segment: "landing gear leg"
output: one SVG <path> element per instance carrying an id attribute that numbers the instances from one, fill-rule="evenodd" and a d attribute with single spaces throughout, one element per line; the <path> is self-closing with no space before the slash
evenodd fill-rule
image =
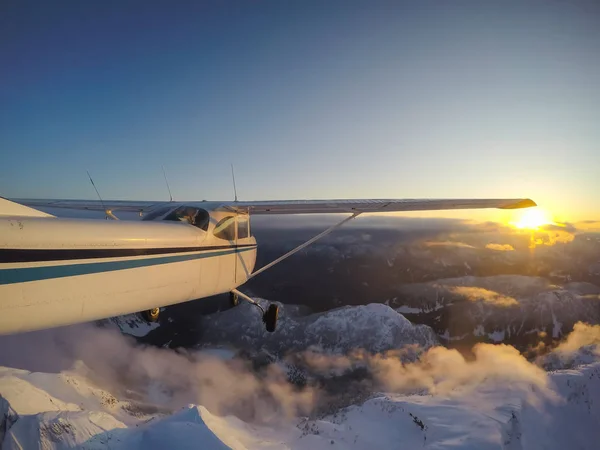
<path id="1" fill-rule="evenodd" d="M 232 291 L 232 292 L 229 293 L 230 306 L 233 307 L 237 306 L 239 303 L 239 297 L 237 293 Z"/>
<path id="2" fill-rule="evenodd" d="M 240 298 L 252 304 L 260 309 L 262 313 L 262 320 L 265 325 L 266 330 L 269 332 L 274 332 L 276 328 L 278 316 L 278 312 L 279 308 L 277 304 L 270 304 L 266 311 L 262 307 L 262 306 L 252 299 L 246 295 L 236 289 L 235 289 L 230 292 L 236 295 Z"/>

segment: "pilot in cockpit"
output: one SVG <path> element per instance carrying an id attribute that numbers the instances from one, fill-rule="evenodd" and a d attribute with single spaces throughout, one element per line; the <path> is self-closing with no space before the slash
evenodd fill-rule
<path id="1" fill-rule="evenodd" d="M 195 208 L 189 207 L 185 207 L 187 208 L 181 208 L 183 209 L 177 211 L 177 216 L 180 221 L 186 222 L 192 225 L 195 225 L 196 219 L 197 213 L 198 215 L 198 210 Z"/>

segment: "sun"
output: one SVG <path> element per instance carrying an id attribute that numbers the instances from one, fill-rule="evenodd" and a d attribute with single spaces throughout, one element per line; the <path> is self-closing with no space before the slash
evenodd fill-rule
<path id="1" fill-rule="evenodd" d="M 517 221 L 511 223 L 512 226 L 519 229 L 528 229 L 535 230 L 544 225 L 552 224 L 554 223 L 549 214 L 544 210 L 538 207 L 534 208 L 523 210 L 519 217 Z"/>

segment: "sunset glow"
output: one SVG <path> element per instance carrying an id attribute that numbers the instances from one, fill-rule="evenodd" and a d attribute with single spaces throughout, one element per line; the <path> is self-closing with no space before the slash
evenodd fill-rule
<path id="1" fill-rule="evenodd" d="M 554 222 L 548 212 L 538 207 L 534 208 L 528 209 L 522 211 L 516 221 L 510 223 L 513 227 L 520 229 L 528 229 L 535 230 L 544 225 L 553 224 Z"/>

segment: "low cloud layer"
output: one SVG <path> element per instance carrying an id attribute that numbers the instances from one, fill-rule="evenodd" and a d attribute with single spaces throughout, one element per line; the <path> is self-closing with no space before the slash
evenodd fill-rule
<path id="1" fill-rule="evenodd" d="M 537 364 L 550 369 L 570 368 L 579 364 L 585 364 L 600 360 L 600 325 L 592 325 L 581 322 L 577 322 L 574 326 L 573 330 L 565 339 L 552 349 L 549 349 L 541 342 L 532 352 L 539 355 L 536 360 Z"/>
<path id="2" fill-rule="evenodd" d="M 426 246 L 431 247 L 441 246 L 448 247 L 469 248 L 473 249 L 475 247 L 471 245 L 467 244 L 463 242 L 453 241 L 429 241 L 425 243 Z"/>
<path id="3" fill-rule="evenodd" d="M 472 350 L 473 358 L 467 358 L 454 349 L 436 347 L 422 353 L 416 362 L 407 362 L 406 356 L 418 354 L 419 348 L 408 348 L 377 354 L 357 350 L 345 355 L 332 355 L 313 350 L 294 355 L 284 363 L 270 363 L 258 369 L 245 359 L 220 357 L 205 351 L 181 352 L 137 345 L 134 341 L 113 330 L 99 329 L 88 325 L 0 338 L 0 365 L 43 371 L 75 370 L 121 398 L 132 388 L 147 402 L 173 409 L 192 403 L 200 404 L 217 414 L 234 414 L 248 421 L 274 422 L 313 413 L 322 405 L 330 403 L 334 399 L 321 382 L 311 382 L 310 375 L 303 386 L 289 382 L 290 367 L 319 377 L 333 380 L 338 389 L 344 390 L 347 379 L 338 378 L 358 370 L 361 375 L 349 377 L 368 392 L 424 393 L 446 396 L 469 396 L 478 391 L 500 389 L 514 393 L 535 405 L 544 400 L 558 400 L 546 373 L 540 366 L 529 361 L 513 347 L 506 345 L 477 344 Z M 600 345 L 600 327 L 578 323 L 572 333 L 553 351 L 557 354 L 572 354 L 582 348 Z"/>
<path id="4" fill-rule="evenodd" d="M 501 294 L 500 293 L 483 288 L 467 286 L 457 286 L 453 287 L 448 287 L 448 291 L 464 297 L 470 301 L 482 301 L 497 306 L 505 307 L 518 305 L 518 302 L 515 298 Z"/>
<path id="5" fill-rule="evenodd" d="M 309 413 L 314 406 L 314 393 L 312 388 L 297 390 L 289 383 L 282 367 L 272 364 L 259 373 L 253 370 L 249 362 L 239 358 L 223 358 L 207 352 L 174 351 L 155 347 L 138 345 L 131 339 L 112 329 L 102 329 L 89 325 L 82 325 L 0 338 L 0 365 L 35 371 L 57 371 L 73 370 L 83 375 L 121 399 L 127 391 L 134 391 L 148 402 L 162 407 L 175 409 L 191 403 L 201 404 L 216 414 L 235 414 L 247 420 L 288 418 Z"/>
<path id="6" fill-rule="evenodd" d="M 600 346 L 600 325 L 591 325 L 581 322 L 579 322 L 574 325 L 573 331 L 568 335 L 566 339 L 557 346 L 555 350 L 557 352 L 563 352 L 567 353 L 576 351 L 583 347 L 592 345 L 598 347 Z"/>
<path id="7" fill-rule="evenodd" d="M 490 243 L 486 245 L 486 248 L 489 249 L 499 251 L 513 251 L 515 250 L 513 246 L 509 244 L 504 244 Z"/>
<path id="8" fill-rule="evenodd" d="M 531 363 L 512 346 L 504 345 L 478 344 L 473 347 L 474 358 L 468 360 L 456 350 L 443 347 L 435 347 L 422 354 L 418 361 L 410 363 L 403 362 L 404 351 L 392 351 L 374 355 L 359 351 L 346 355 L 327 355 L 317 352 L 307 352 L 302 355 L 307 366 L 318 374 L 329 376 L 363 368 L 369 372 L 373 390 L 406 394 L 423 393 L 432 395 L 453 396 L 464 396 L 480 389 L 499 389 L 508 390 L 524 396 L 534 404 L 543 399 L 556 399 L 556 394 L 552 391 L 546 372 L 536 365 Z"/>
<path id="9" fill-rule="evenodd" d="M 567 230 L 551 228 L 551 229 L 532 231 L 528 233 L 530 237 L 529 248 L 535 248 L 539 246 L 553 246 L 559 244 L 567 244 L 571 242 L 575 239 L 575 234 Z"/>

